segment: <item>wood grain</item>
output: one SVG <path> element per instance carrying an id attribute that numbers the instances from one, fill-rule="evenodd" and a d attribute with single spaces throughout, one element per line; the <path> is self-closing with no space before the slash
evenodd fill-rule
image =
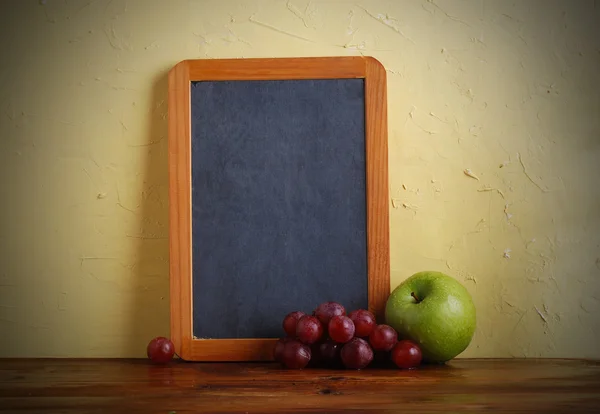
<path id="1" fill-rule="evenodd" d="M 177 360 L 167 366 L 156 366 L 145 360 L 0 360 L 0 413 L 76 413 L 80 414 L 103 413 L 143 413 L 178 414 L 203 412 L 218 413 L 339 413 L 343 412 L 380 413 L 492 412 L 507 413 L 597 413 L 600 408 L 600 362 L 579 360 L 464 360 L 456 359 L 444 366 L 430 366 L 410 371 L 391 369 L 367 369 L 363 371 L 327 370 L 312 369 L 299 371 L 284 370 L 272 363 L 187 363 Z"/>
<path id="2" fill-rule="evenodd" d="M 372 58 L 366 58 L 365 78 L 366 164 L 367 220 L 367 236 L 369 285 L 369 308 L 376 316 L 377 320 L 385 321 L 385 305 L 390 293 L 389 200 L 388 177 L 388 138 L 387 111 L 387 86 L 385 69 L 379 62 Z"/>
<path id="3" fill-rule="evenodd" d="M 277 338 L 251 338 L 247 339 L 195 339 L 191 341 L 189 357 L 184 359 L 191 361 L 269 361 L 273 360 L 273 351 Z"/>
<path id="4" fill-rule="evenodd" d="M 243 80 L 275 80 L 298 79 L 322 79 L 363 78 L 365 74 L 365 58 L 361 57 L 308 57 L 304 58 L 267 58 L 233 59 L 188 60 L 189 76 L 192 81 Z"/>
<path id="5" fill-rule="evenodd" d="M 385 303 L 390 291 L 387 120 L 386 72 L 382 65 L 373 58 L 363 57 L 310 57 L 306 58 L 276 58 L 185 60 L 176 65 L 169 74 L 169 134 L 170 220 L 171 336 L 179 356 L 188 361 L 260 361 L 271 360 L 274 338 L 245 339 L 194 339 L 192 333 L 192 248 L 191 225 L 191 147 L 190 82 L 206 80 L 260 80 L 365 78 L 365 106 L 367 238 L 368 293 L 369 309 L 375 313 L 379 320 L 383 320 Z"/>
<path id="6" fill-rule="evenodd" d="M 191 273 L 191 259 L 191 138 L 189 66 L 187 62 L 181 62 L 170 71 L 168 78 L 169 87 L 168 103 L 169 107 L 168 118 L 169 190 L 169 228 L 170 250 L 170 338 L 175 345 L 176 353 L 186 359 L 190 357 L 191 334 L 192 330 L 191 315 L 192 304 Z"/>

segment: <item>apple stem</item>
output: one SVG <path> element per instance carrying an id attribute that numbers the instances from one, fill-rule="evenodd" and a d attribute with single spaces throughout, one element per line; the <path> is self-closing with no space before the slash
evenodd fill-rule
<path id="1" fill-rule="evenodd" d="M 416 295 L 414 292 L 411 292 L 411 295 L 416 301 L 418 303 L 421 301 Z"/>

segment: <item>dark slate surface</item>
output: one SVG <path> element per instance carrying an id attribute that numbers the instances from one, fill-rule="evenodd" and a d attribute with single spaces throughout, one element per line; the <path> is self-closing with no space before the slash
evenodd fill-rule
<path id="1" fill-rule="evenodd" d="M 368 307 L 366 232 L 364 120 L 364 84 L 362 79 L 341 80 L 193 82 L 191 93 L 192 125 L 193 332 L 197 338 L 225 338 L 278 337 L 283 335 L 282 318 L 293 309 L 309 313 L 321 302 L 331 300 L 339 301 L 350 310 Z"/>

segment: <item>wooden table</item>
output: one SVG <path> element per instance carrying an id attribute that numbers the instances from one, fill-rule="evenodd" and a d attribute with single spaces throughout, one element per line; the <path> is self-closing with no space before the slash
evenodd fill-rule
<path id="1" fill-rule="evenodd" d="M 149 413 L 281 413 L 285 412 L 320 413 L 356 412 L 399 413 L 443 412 L 448 413 L 471 412 L 600 413 L 600 361 L 561 360 L 467 360 L 456 359 L 444 366 L 429 366 L 410 371 L 391 369 L 369 369 L 362 371 L 311 369 L 296 371 L 285 370 L 274 364 L 239 363 L 189 363 L 174 361 L 166 366 L 156 366 L 145 360 L 0 360 L 0 412 L 15 413 L 109 413 L 114 414 Z"/>

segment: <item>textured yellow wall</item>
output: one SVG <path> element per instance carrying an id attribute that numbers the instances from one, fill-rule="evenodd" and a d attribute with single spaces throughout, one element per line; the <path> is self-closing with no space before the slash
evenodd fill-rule
<path id="1" fill-rule="evenodd" d="M 596 1 L 316 1 L 244 1 L 48 0 L 44 2 L 12 0 L 0 2 L 0 156 L 2 191 L 0 278 L 0 356 L 143 356 L 150 337 L 168 334 L 168 225 L 166 72 L 180 60 L 192 58 L 347 55 L 370 54 L 382 62 L 388 70 L 391 201 L 392 287 L 414 272 L 425 269 L 444 270 L 464 283 L 473 295 L 478 309 L 478 329 L 472 345 L 462 356 L 537 356 L 600 357 L 600 15 Z"/>

